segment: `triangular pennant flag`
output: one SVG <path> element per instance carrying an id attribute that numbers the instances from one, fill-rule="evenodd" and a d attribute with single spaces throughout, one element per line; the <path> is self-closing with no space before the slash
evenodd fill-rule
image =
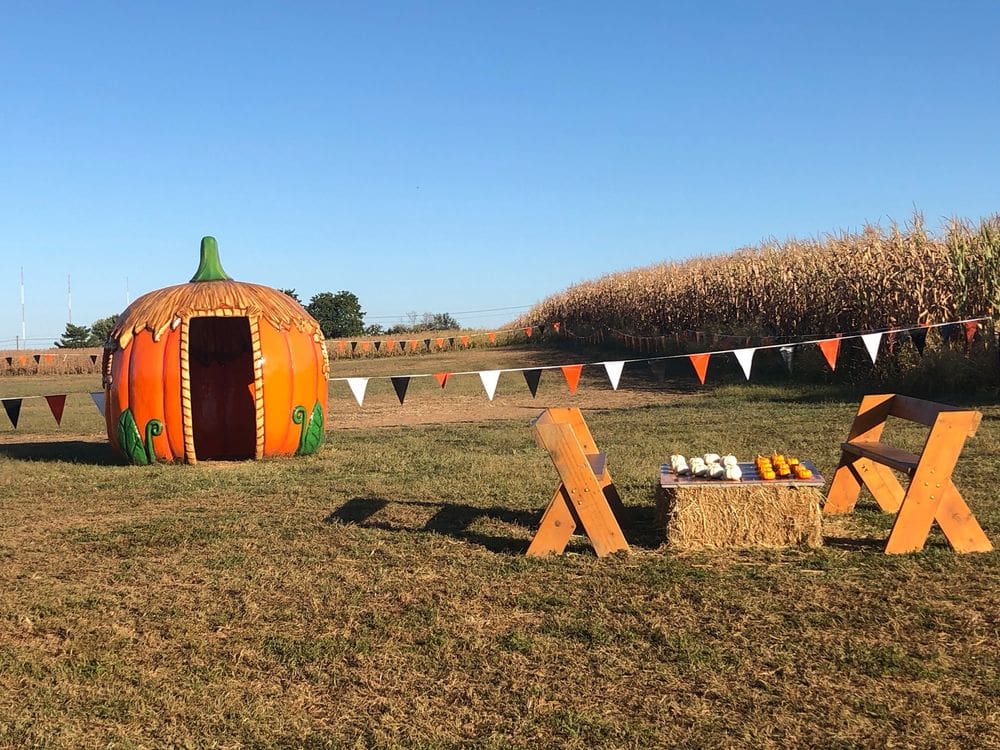
<path id="1" fill-rule="evenodd" d="M 940 326 L 939 330 L 943 342 L 947 344 L 958 334 L 958 325 L 949 323 Z"/>
<path id="2" fill-rule="evenodd" d="M 358 341 L 351 341 L 350 344 L 352 354 L 354 354 L 358 345 Z"/>
<path id="3" fill-rule="evenodd" d="M 699 379 L 700 383 L 704 385 L 710 356 L 710 353 L 702 353 L 698 354 L 690 354 L 688 357 Z"/>
<path id="4" fill-rule="evenodd" d="M 529 370 L 524 370 L 523 373 L 525 379 L 533 398 L 536 397 L 538 387 L 542 371 L 541 369 L 531 369 Z"/>
<path id="5" fill-rule="evenodd" d="M 61 425 L 61 420 L 64 410 L 65 403 L 67 396 L 65 395 L 47 395 L 45 398 L 52 413 L 58 425 Z"/>
<path id="6" fill-rule="evenodd" d="M 410 376 L 392 376 L 390 379 L 397 396 L 401 405 L 403 404 L 410 379 Z"/>
<path id="7" fill-rule="evenodd" d="M 337 350 L 338 354 L 344 354 L 346 349 L 347 341 L 341 340 L 337 342 Z"/>
<path id="8" fill-rule="evenodd" d="M 496 333 L 494 332 L 489 332 L 488 334 L 488 338 L 490 342 L 495 344 L 496 340 Z"/>
<path id="9" fill-rule="evenodd" d="M 743 370 L 746 379 L 749 380 L 754 355 L 756 351 L 756 348 L 745 348 L 741 349 L 738 349 L 733 352 L 740 365 Z"/>
<path id="10" fill-rule="evenodd" d="M 49 354 L 46 354 L 44 358 L 47 364 L 49 364 L 53 363 L 54 359 L 53 355 Z M 91 355 L 94 356 L 96 359 L 96 355 Z"/>
<path id="11" fill-rule="evenodd" d="M 106 409 L 105 400 L 106 395 L 104 391 L 99 391 L 97 392 L 91 392 L 90 395 L 98 411 L 103 415 Z"/>
<path id="12" fill-rule="evenodd" d="M 918 329 L 910 330 L 910 337 L 918 351 L 921 356 L 925 350 L 927 333 L 926 328 L 922 328 Z"/>
<path id="13" fill-rule="evenodd" d="M 7 364 L 10 368 L 13 364 L 13 358 L 9 356 L 5 358 Z"/>
<path id="14" fill-rule="evenodd" d="M 964 323 L 965 333 L 965 337 L 968 344 L 972 343 L 980 327 L 980 323 L 976 321 L 973 321 Z"/>
<path id="15" fill-rule="evenodd" d="M 545 331 L 545 325 L 543 324 L 538 326 L 538 330 L 539 336 L 543 336 Z"/>
<path id="16" fill-rule="evenodd" d="M 461 346 L 467 348 L 469 345 L 469 337 L 468 335 L 464 335 L 460 337 L 460 340 Z"/>
<path id="17" fill-rule="evenodd" d="M 832 370 L 836 370 L 836 363 L 841 341 L 840 338 L 834 338 L 817 342 L 827 362 Z"/>
<path id="18" fill-rule="evenodd" d="M 613 390 L 617 390 L 624 365 L 624 361 L 615 361 L 613 362 L 603 362 L 607 374 Z"/>
<path id="19" fill-rule="evenodd" d="M 665 360 L 660 359 L 649 360 L 648 364 L 649 368 L 656 378 L 657 382 L 661 384 L 664 383 L 667 364 Z"/>
<path id="20" fill-rule="evenodd" d="M 876 362 L 878 352 L 883 334 L 881 333 L 871 333 L 862 335 L 861 338 L 873 364 Z"/>
<path id="21" fill-rule="evenodd" d="M 388 339 L 385 343 L 387 353 L 392 354 L 396 346 L 396 342 L 392 339 Z"/>
<path id="22" fill-rule="evenodd" d="M 894 351 L 897 338 L 897 331 L 890 331 L 887 335 L 887 347 L 891 355 Z"/>
<path id="23" fill-rule="evenodd" d="M 376 352 L 380 352 L 381 344 L 382 342 L 377 340 L 373 342 L 373 345 Z"/>
<path id="24" fill-rule="evenodd" d="M 787 369 L 790 374 L 793 372 L 793 356 L 794 348 L 790 346 L 782 346 L 778 348 Z"/>
<path id="25" fill-rule="evenodd" d="M 455 341 L 455 337 L 450 337 L 448 338 L 449 348 L 454 348 Z"/>
<path id="26" fill-rule="evenodd" d="M 524 334 L 525 332 L 526 337 L 530 338 L 532 336 L 533 330 L 531 326 L 530 326 L 523 328 Z"/>
<path id="27" fill-rule="evenodd" d="M 431 349 L 431 339 L 428 338 L 423 340 L 423 342 L 427 350 L 430 351 Z"/>
<path id="28" fill-rule="evenodd" d="M 584 364 L 576 364 L 574 365 L 565 365 L 560 368 L 565 378 L 571 394 L 575 394 L 576 393 L 580 378 Z"/>
<path id="29" fill-rule="evenodd" d="M 96 364 L 98 357 L 97 355 L 91 354 L 90 357 L 92 364 Z"/>
<path id="30" fill-rule="evenodd" d="M 438 349 L 443 349 L 444 347 L 444 337 L 440 337 L 435 339 L 435 344 Z"/>
<path id="31" fill-rule="evenodd" d="M 22 355 L 18 357 L 18 361 L 21 366 L 26 366 L 28 362 L 28 358 L 26 355 Z"/>
<path id="32" fill-rule="evenodd" d="M 359 406 L 363 405 L 366 390 L 369 378 L 365 377 L 346 378 L 347 383 Z"/>
<path id="33" fill-rule="evenodd" d="M 36 365 L 40 363 L 41 359 L 41 355 L 37 354 L 33 355 L 34 360 L 36 364 Z"/>
<path id="34" fill-rule="evenodd" d="M 411 351 L 416 351 L 419 349 L 420 343 L 418 340 L 410 340 L 409 343 L 409 347 Z"/>
<path id="35" fill-rule="evenodd" d="M 561 323 L 557 322 L 552 324 L 555 332 L 558 333 L 560 330 Z"/>
<path id="36" fill-rule="evenodd" d="M 363 353 L 368 353 L 370 350 L 371 346 L 371 342 L 367 341 L 362 341 L 361 344 L 361 348 Z"/>
<path id="37" fill-rule="evenodd" d="M 446 372 L 440 372 L 438 373 L 434 373 L 435 378 L 443 390 L 445 386 L 451 374 L 452 373 Z"/>
<path id="38" fill-rule="evenodd" d="M 480 371 L 479 374 L 483 385 L 490 401 L 492 401 L 497 387 L 498 381 L 501 371 L 499 370 L 492 370 L 488 371 Z"/>
<path id="39" fill-rule="evenodd" d="M 9 399 L 2 399 L 2 404 L 4 409 L 14 428 L 17 428 L 22 402 L 22 398 L 13 398 Z"/>

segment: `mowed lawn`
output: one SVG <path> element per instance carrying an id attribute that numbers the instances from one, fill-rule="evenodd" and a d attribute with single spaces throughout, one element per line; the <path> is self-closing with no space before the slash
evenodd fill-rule
<path id="1" fill-rule="evenodd" d="M 333 426 L 320 453 L 306 458 L 136 468 L 118 464 L 101 438 L 101 420 L 86 395 L 70 396 L 64 428 L 56 429 L 42 401 L 25 402 L 22 430 L 0 432 L 0 747 L 607 747 L 1000 747 L 1000 557 L 996 554 L 956 556 L 935 530 L 924 553 L 886 558 L 879 547 L 892 522 L 866 498 L 855 515 L 825 524 L 823 549 L 680 555 L 663 546 L 653 515 L 657 466 L 672 453 L 734 452 L 742 458 L 777 448 L 810 458 L 829 475 L 857 405 L 857 393 L 799 386 L 728 385 L 692 392 L 627 374 L 616 395 L 598 373 L 586 374 L 579 395 L 570 395 L 555 373 L 545 373 L 537 400 L 507 373 L 491 406 L 474 378 L 416 386 L 400 407 L 386 381 L 371 381 L 371 408 L 383 417 L 374 428 L 341 383 L 333 383 Z M 582 538 L 562 558 L 526 559 L 522 553 L 556 482 L 553 466 L 531 440 L 528 421 L 543 406 L 581 404 L 628 507 L 629 554 L 598 560 Z M 978 401 L 985 420 L 961 458 L 955 481 L 994 543 L 1000 543 L 1000 405 Z M 6 378 L 2 395 L 97 390 L 99 382 Z M 452 366 L 417 357 L 378 367 L 427 373 Z M 894 433 L 903 446 L 919 441 L 918 430 Z M 390 406 L 398 410 L 400 424 L 382 424 Z"/>

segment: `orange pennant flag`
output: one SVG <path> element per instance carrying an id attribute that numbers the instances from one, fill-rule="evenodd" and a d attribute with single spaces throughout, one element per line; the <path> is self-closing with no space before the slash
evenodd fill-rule
<path id="1" fill-rule="evenodd" d="M 444 338 L 436 338 L 435 341 L 435 345 L 440 349 L 444 347 Z"/>
<path id="2" fill-rule="evenodd" d="M 965 334 L 967 343 L 971 344 L 974 340 L 975 336 L 979 329 L 980 325 L 979 321 L 965 322 Z"/>
<path id="3" fill-rule="evenodd" d="M 338 341 L 337 350 L 338 354 L 343 354 L 345 351 L 347 342 L 343 340 Z"/>
<path id="4" fill-rule="evenodd" d="M 446 372 L 441 372 L 439 373 L 434 373 L 434 377 L 440 385 L 442 389 L 444 388 L 451 374 L 452 373 Z"/>
<path id="5" fill-rule="evenodd" d="M 462 346 L 467 348 L 469 345 L 469 336 L 465 335 L 464 335 L 460 337 L 460 341 Z"/>
<path id="6" fill-rule="evenodd" d="M 395 348 L 396 344 L 394 340 L 390 338 L 385 341 L 386 353 L 392 354 Z"/>
<path id="7" fill-rule="evenodd" d="M 561 323 L 557 322 L 553 323 L 553 327 L 554 331 L 558 333 L 560 330 Z"/>
<path id="8" fill-rule="evenodd" d="M 361 347 L 362 351 L 366 353 L 369 352 L 371 346 L 371 342 L 367 341 L 363 341 L 362 343 L 361 341 Z"/>
<path id="9" fill-rule="evenodd" d="M 419 341 L 417 340 L 411 340 L 410 339 L 409 344 L 410 351 L 416 351 L 419 347 Z"/>
<path id="10" fill-rule="evenodd" d="M 825 358 L 832 370 L 836 370 L 836 362 L 841 342 L 840 338 L 836 338 L 817 342 L 822 351 Z"/>
<path id="11" fill-rule="evenodd" d="M 489 332 L 488 334 L 488 338 L 491 344 L 496 342 L 496 333 L 494 332 Z"/>
<path id="12" fill-rule="evenodd" d="M 699 379 L 700 383 L 704 385 L 710 356 L 710 353 L 701 353 L 699 354 L 692 354 L 688 355 L 692 365 Z"/>
<path id="13" fill-rule="evenodd" d="M 45 398 L 52 413 L 58 425 L 61 425 L 61 421 L 67 396 L 65 395 L 47 395 Z"/>
<path id="14" fill-rule="evenodd" d="M 575 365 L 565 365 L 560 368 L 565 378 L 571 394 L 575 394 L 576 393 L 583 366 L 582 364 L 577 364 Z"/>
<path id="15" fill-rule="evenodd" d="M 526 336 L 529 338 L 532 336 L 533 331 L 532 327 L 528 326 L 530 327 L 525 327 L 523 330 Z"/>

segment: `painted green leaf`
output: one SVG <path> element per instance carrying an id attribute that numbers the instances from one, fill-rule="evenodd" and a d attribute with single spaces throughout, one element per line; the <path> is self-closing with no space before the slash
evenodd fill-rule
<path id="1" fill-rule="evenodd" d="M 118 432 L 119 444 L 123 453 L 133 463 L 139 465 L 145 465 L 149 462 L 143 441 L 133 415 L 130 409 L 125 409 L 120 416 L 118 423 Z"/>
<path id="2" fill-rule="evenodd" d="M 307 424 L 303 425 L 297 454 L 302 455 L 307 455 L 315 452 L 322 443 L 325 435 L 323 413 L 320 403 L 316 401 Z M 293 421 L 297 424 L 303 424 L 305 420 L 305 407 L 298 406 L 293 411 Z"/>

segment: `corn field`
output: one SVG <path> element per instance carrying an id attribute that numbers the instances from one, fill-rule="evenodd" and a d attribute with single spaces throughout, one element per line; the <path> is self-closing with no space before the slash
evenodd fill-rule
<path id="1" fill-rule="evenodd" d="M 610 274 L 572 287 L 536 305 L 517 325 L 543 320 L 562 320 L 568 325 L 615 328 L 642 335 L 660 334 L 683 330 L 781 336 L 863 331 L 1000 314 L 1000 213 L 976 224 L 954 219 L 941 237 L 928 233 L 918 213 L 906 226 L 867 226 L 861 231 L 806 240 L 771 241 L 724 255 L 695 258 Z"/>

